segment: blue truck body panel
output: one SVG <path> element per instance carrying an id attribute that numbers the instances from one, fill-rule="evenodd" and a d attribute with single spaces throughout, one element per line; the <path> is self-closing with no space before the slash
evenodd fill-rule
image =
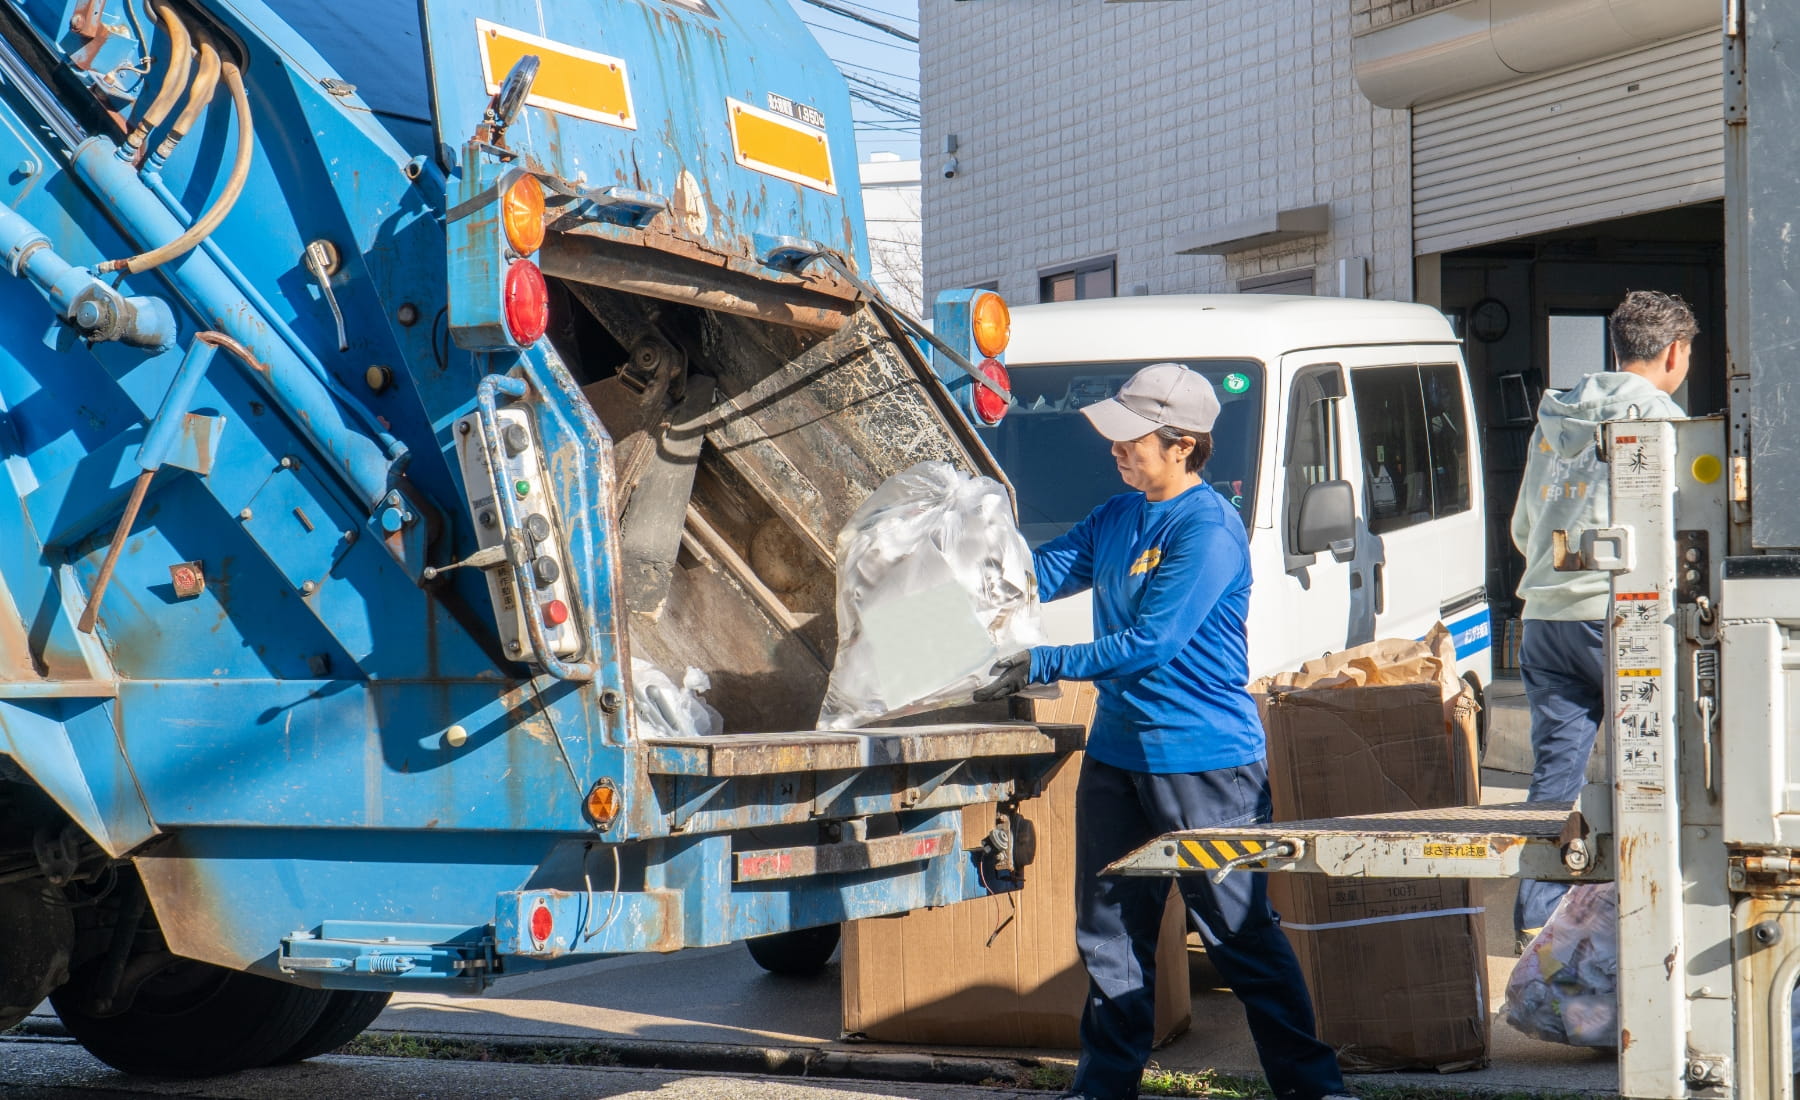
<path id="1" fill-rule="evenodd" d="M 0 826 L 12 787 L 40 790 L 104 858 L 135 872 L 174 954 L 326 989 L 481 988 L 496 975 L 615 952 L 675 949 L 959 900 L 1007 885 L 963 809 L 1028 796 L 1073 741 L 992 710 L 967 724 L 846 736 L 810 732 L 833 642 L 830 548 L 838 525 L 880 479 L 926 457 L 992 472 L 990 460 L 890 314 L 809 258 L 824 249 L 856 268 L 867 262 L 847 91 L 786 0 L 434 1 L 170 0 L 169 8 L 228 59 L 219 93 L 163 157 L 177 105 L 136 152 L 127 136 L 170 77 L 170 30 L 159 5 L 7 0 L 0 12 L 0 209 L 0 464 L 14 492 L 0 494 Z M 468 352 L 452 336 L 455 295 L 483 290 L 446 228 L 504 174 L 524 170 L 551 194 L 552 245 L 575 257 L 553 274 L 553 334 L 518 350 Z M 503 133 L 482 130 L 493 97 L 479 37 L 491 25 L 624 65 L 634 126 L 574 115 L 539 88 Z M 628 653 L 708 667 L 733 734 L 703 746 L 651 738 L 633 711 Z M 686 386 L 718 387 L 701 420 L 705 455 L 670 474 L 672 522 L 640 507 L 653 457 L 625 462 L 621 450 L 667 430 Z M 240 137 L 231 74 L 240 71 L 254 134 L 240 199 L 196 247 L 147 270 L 101 267 L 183 238 L 227 188 Z M 517 660 L 485 568 L 499 570 L 528 625 L 549 614 L 545 584 L 563 584 L 578 645 Z M 498 408 L 524 410 L 544 479 L 523 489 L 469 471 L 501 468 Z M 671 349 L 644 399 L 622 380 L 640 328 Z M 669 543 L 646 607 L 625 598 L 645 573 L 626 521 Z M 778 848 L 809 869 L 761 877 L 732 869 L 745 846 Z M 834 863 L 869 837 L 915 835 L 917 854 Z M 330 242 L 334 270 L 309 267 L 313 242 Z M 559 559 L 558 581 L 533 579 L 541 555 Z M 692 271 L 716 273 L 721 289 L 687 290 Z M 449 568 L 498 545 L 487 565 Z"/>

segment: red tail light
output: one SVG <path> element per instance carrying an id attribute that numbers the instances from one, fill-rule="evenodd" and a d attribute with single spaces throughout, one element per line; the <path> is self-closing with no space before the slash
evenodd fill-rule
<path id="1" fill-rule="evenodd" d="M 548 326 L 548 293 L 546 283 L 537 265 L 529 260 L 520 259 L 513 262 L 508 269 L 505 281 L 504 314 L 510 335 L 521 345 L 531 345 L 542 337 Z"/>
<path id="2" fill-rule="evenodd" d="M 985 386 L 975 385 L 973 392 L 973 405 L 976 416 L 983 425 L 990 426 L 998 424 L 1005 415 L 1008 407 L 1007 402 Z M 978 365 L 983 374 L 1003 390 L 1010 393 L 1010 379 L 1007 369 L 996 359 L 986 358 Z"/>
<path id="3" fill-rule="evenodd" d="M 535 945 L 540 947 L 548 943 L 553 932 L 553 915 L 545 903 L 540 899 L 530 914 L 529 923 L 529 931 Z"/>

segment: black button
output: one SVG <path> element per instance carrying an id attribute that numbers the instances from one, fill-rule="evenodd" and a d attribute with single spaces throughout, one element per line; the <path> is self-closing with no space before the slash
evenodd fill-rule
<path id="1" fill-rule="evenodd" d="M 526 533 L 534 542 L 541 542 L 549 538 L 551 531 L 550 524 L 546 517 L 538 513 L 531 513 L 523 520 Z"/>
<path id="2" fill-rule="evenodd" d="M 509 456 L 515 456 L 530 448 L 530 436 L 523 425 L 516 423 L 509 423 L 504 428 L 502 432 L 503 443 Z"/>
<path id="3" fill-rule="evenodd" d="M 560 569 L 556 559 L 546 556 L 536 558 L 533 564 L 534 578 L 539 587 L 547 587 L 555 583 L 560 575 Z"/>

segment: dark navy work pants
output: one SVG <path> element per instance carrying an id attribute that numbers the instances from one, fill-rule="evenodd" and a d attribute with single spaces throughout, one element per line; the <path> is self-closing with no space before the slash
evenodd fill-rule
<path id="1" fill-rule="evenodd" d="M 1082 1054 L 1075 1081 L 1076 1091 L 1104 1100 L 1133 1100 L 1153 1043 L 1156 942 L 1169 888 L 1166 878 L 1101 876 L 1106 865 L 1165 833 L 1183 829 L 1264 822 L 1271 816 L 1266 771 L 1262 763 L 1184 775 L 1125 771 L 1085 757 L 1079 781 L 1076 808 L 1077 941 L 1091 984 L 1081 1024 Z M 1178 879 L 1192 921 L 1202 932 L 1211 961 L 1244 1006 L 1266 1076 L 1279 1100 L 1312 1100 L 1342 1090 L 1342 1076 L 1333 1050 L 1316 1038 L 1312 1004 L 1298 962 L 1269 905 L 1263 875 L 1235 870 L 1217 887 L 1203 874 Z"/>
<path id="2" fill-rule="evenodd" d="M 1582 789 L 1599 725 L 1604 716 L 1607 672 L 1604 621 L 1560 621 L 1525 619 L 1519 657 L 1521 673 L 1530 708 L 1533 769 L 1529 801 L 1574 802 Z M 1540 930 L 1570 885 L 1526 880 L 1521 882 L 1514 915 L 1515 933 Z"/>

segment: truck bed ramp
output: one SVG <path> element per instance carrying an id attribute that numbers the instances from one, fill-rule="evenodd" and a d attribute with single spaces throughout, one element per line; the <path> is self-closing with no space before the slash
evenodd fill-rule
<path id="1" fill-rule="evenodd" d="M 1238 867 L 1261 871 L 1296 871 L 1345 877 L 1440 878 L 1529 878 L 1564 881 L 1599 881 L 1611 878 L 1607 845 L 1586 837 L 1585 825 L 1566 803 L 1525 803 L 1406 811 L 1360 816 L 1170 832 L 1111 865 L 1106 873 L 1125 875 L 1212 874 L 1217 878 Z M 1564 848 L 1576 839 L 1590 866 L 1578 875 L 1565 863 Z"/>

